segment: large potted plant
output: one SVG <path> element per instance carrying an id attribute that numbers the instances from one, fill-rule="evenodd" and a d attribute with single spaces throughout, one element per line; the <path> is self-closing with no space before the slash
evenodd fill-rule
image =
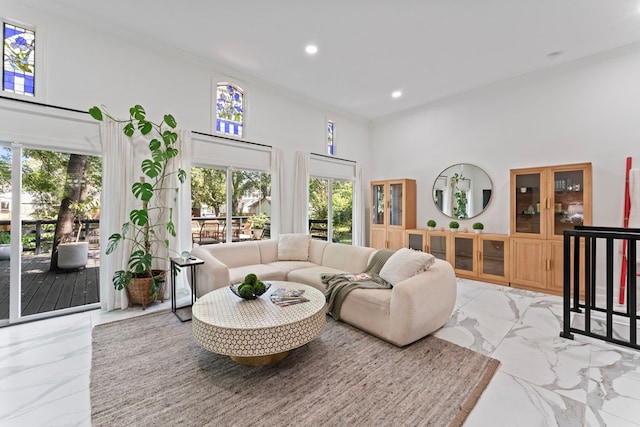
<path id="1" fill-rule="evenodd" d="M 110 235 L 107 246 L 106 254 L 110 255 L 117 249 L 120 243 L 126 241 L 131 244 L 126 264 L 122 269 L 115 272 L 112 279 L 114 287 L 119 290 L 126 289 L 130 305 L 141 304 L 144 310 L 147 304 L 158 299 L 164 302 L 164 289 L 170 256 L 169 245 L 169 236 L 176 237 L 175 225 L 173 221 L 173 207 L 168 204 L 174 200 L 180 186 L 171 183 L 176 174 L 180 184 L 184 183 L 187 174 L 183 169 L 171 170 L 170 163 L 179 154 L 178 145 L 178 135 L 174 130 L 177 124 L 173 116 L 167 113 L 159 124 L 147 119 L 143 106 L 135 105 L 129 109 L 130 118 L 122 120 L 113 118 L 102 108 L 95 106 L 88 110 L 94 119 L 102 121 L 104 116 L 120 123 L 126 123 L 122 132 L 137 143 L 143 140 L 148 150 L 148 156 L 141 161 L 141 170 L 144 175 L 140 180 L 132 183 L 131 190 L 139 205 L 129 212 L 129 220 L 122 225 L 121 232 Z"/>

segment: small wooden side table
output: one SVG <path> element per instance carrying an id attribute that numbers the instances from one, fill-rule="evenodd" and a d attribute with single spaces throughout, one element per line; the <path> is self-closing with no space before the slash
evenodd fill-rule
<path id="1" fill-rule="evenodd" d="M 185 260 L 183 257 L 174 257 L 170 259 L 170 268 L 172 273 L 171 288 L 172 311 L 181 322 L 191 321 L 191 318 L 182 318 L 177 312 L 177 308 L 192 307 L 196 297 L 197 288 L 196 267 L 199 265 L 204 264 L 204 260 L 191 256 Z M 181 267 L 179 268 L 189 267 L 191 272 L 191 285 L 192 290 L 191 297 L 191 304 L 183 307 L 177 307 L 176 294 L 176 266 Z"/>

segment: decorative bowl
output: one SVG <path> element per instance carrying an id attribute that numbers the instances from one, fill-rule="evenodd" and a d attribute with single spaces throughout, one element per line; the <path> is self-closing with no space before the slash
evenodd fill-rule
<path id="1" fill-rule="evenodd" d="M 231 291 L 237 296 L 241 298 L 250 300 L 258 298 L 261 295 L 257 295 L 253 294 L 252 296 L 248 297 L 244 297 L 239 294 L 238 290 L 239 286 L 243 284 L 244 283 L 238 283 L 230 285 L 230 287 Z M 265 293 L 270 288 L 271 284 L 270 282 L 263 282 L 265 286 Z"/>

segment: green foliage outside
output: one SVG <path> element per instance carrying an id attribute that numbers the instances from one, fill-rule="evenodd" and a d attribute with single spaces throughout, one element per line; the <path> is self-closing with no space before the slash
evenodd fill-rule
<path id="1" fill-rule="evenodd" d="M 31 196 L 33 204 L 33 219 L 52 219 L 57 217 L 60 204 L 65 195 L 67 173 L 67 167 L 71 155 L 66 153 L 27 149 L 24 153 L 22 170 L 23 190 Z M 88 156 L 88 200 L 99 200 L 100 195 L 102 167 L 100 157 L 94 156 Z"/>
<path id="2" fill-rule="evenodd" d="M 213 211 L 213 216 L 220 216 L 226 212 L 226 170 L 195 167 L 191 167 L 191 176 L 192 206 L 197 207 L 206 206 Z M 232 174 L 232 216 L 239 216 L 244 215 L 242 201 L 243 197 L 249 194 L 256 194 L 259 199 L 267 199 L 271 193 L 271 176 L 267 173 L 254 171 L 234 170 Z"/>
<path id="3" fill-rule="evenodd" d="M 353 186 L 351 182 L 345 181 L 334 180 L 331 194 L 333 215 L 332 222 L 334 239 L 342 243 L 351 243 L 352 239 L 352 212 Z M 328 220 L 329 185 L 329 180 L 320 178 L 310 178 L 309 185 L 309 218 L 313 220 Z"/>

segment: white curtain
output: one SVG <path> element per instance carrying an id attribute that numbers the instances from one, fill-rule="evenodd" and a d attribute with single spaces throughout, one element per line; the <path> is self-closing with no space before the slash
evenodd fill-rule
<path id="1" fill-rule="evenodd" d="M 193 144 L 190 131 L 182 130 L 177 131 L 179 136 L 178 145 L 179 155 L 174 160 L 170 166 L 173 172 L 182 169 L 187 173 L 187 179 L 181 185 L 176 175 L 173 184 L 179 187 L 179 191 L 175 203 L 173 218 L 176 228 L 176 238 L 170 239 L 170 249 L 172 257 L 180 257 L 183 251 L 191 251 L 193 243 L 192 239 L 191 222 L 191 190 L 190 173 L 193 148 Z M 183 270 L 176 278 L 176 297 L 187 296 L 191 294 L 191 289 L 188 281 L 187 270 Z M 170 298 L 170 286 L 165 286 L 165 297 Z M 170 200 L 168 206 L 173 206 Z M 170 285 L 169 280 L 166 285 Z"/>
<path id="2" fill-rule="evenodd" d="M 353 229 L 352 244 L 358 246 L 366 246 L 365 215 L 366 208 L 365 201 L 366 200 L 365 193 L 365 189 L 363 184 L 362 169 L 361 165 L 356 163 L 356 172 L 355 187 L 353 193 L 353 204 L 354 208 L 353 221 Z"/>
<path id="3" fill-rule="evenodd" d="M 309 153 L 297 151 L 296 156 L 293 202 L 293 233 L 299 233 L 308 234 L 309 222 L 309 199 L 308 195 L 309 177 Z"/>
<path id="4" fill-rule="evenodd" d="M 127 256 L 131 248 L 131 243 L 125 240 L 121 241 L 116 251 L 107 257 L 106 252 L 109 235 L 121 232 L 122 224 L 128 221 L 128 214 L 137 204 L 130 188 L 131 184 L 138 179 L 140 172 L 137 159 L 147 156 L 141 152 L 136 154 L 135 148 L 141 144 L 133 143 L 123 132 L 123 125 L 107 119 L 101 125 L 100 131 L 103 161 L 103 167 L 100 230 L 100 247 L 101 257 L 100 279 L 101 305 L 103 309 L 108 311 L 127 308 L 128 300 L 125 291 L 115 290 L 112 284 L 112 277 L 115 271 L 122 269 L 127 264 Z M 170 256 L 177 257 L 185 250 L 191 251 L 191 226 L 190 222 L 191 204 L 190 182 L 188 177 L 184 184 L 179 184 L 177 175 L 173 175 L 169 186 L 181 186 L 177 196 L 171 192 L 167 192 L 167 206 L 174 206 L 173 218 L 176 228 L 177 237 L 170 239 Z M 188 131 L 179 131 L 179 154 L 169 166 L 171 173 L 183 168 L 189 177 L 191 153 L 191 137 Z M 190 290 L 185 273 L 177 277 L 176 290 L 178 295 L 189 295 Z M 165 299 L 170 297 L 170 279 L 168 276 L 165 288 Z M 166 264 L 157 266 L 161 268 L 167 268 Z"/>
<path id="5" fill-rule="evenodd" d="M 130 246 L 126 241 L 121 242 L 117 251 L 107 257 L 106 252 L 109 235 L 121 232 L 121 226 L 127 219 L 128 213 L 135 200 L 129 187 L 134 178 L 133 162 L 134 156 L 134 149 L 129 139 L 123 132 L 123 125 L 107 119 L 100 126 L 103 168 L 100 222 L 100 296 L 102 309 L 106 310 L 125 309 L 128 305 L 128 300 L 125 291 L 118 291 L 114 289 L 112 282 L 112 275 L 126 263 L 126 255 Z"/>
<path id="6" fill-rule="evenodd" d="M 283 156 L 282 149 L 273 147 L 271 151 L 271 238 L 277 238 L 280 233 L 282 225 L 282 216 L 286 209 L 283 196 Z"/>

